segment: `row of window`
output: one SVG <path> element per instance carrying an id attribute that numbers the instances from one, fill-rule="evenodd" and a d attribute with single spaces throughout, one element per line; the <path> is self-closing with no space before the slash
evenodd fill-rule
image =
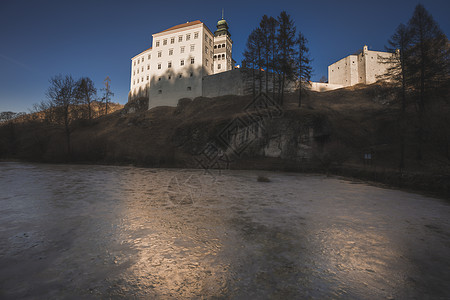
<path id="1" fill-rule="evenodd" d="M 168 43 L 170 39 L 170 44 L 175 44 L 176 37 L 172 37 L 171 38 L 162 40 L 162 45 L 164 46 L 168 44 Z M 205 42 L 209 43 L 212 47 L 212 44 L 213 40 L 205 33 Z M 185 37 L 186 42 L 187 41 L 191 40 L 191 33 L 187 33 Z M 183 35 L 179 35 L 178 38 L 178 42 L 183 42 Z M 194 39 L 198 39 L 199 33 L 200 32 L 195 32 L 194 35 Z M 159 47 L 160 45 L 160 41 L 158 40 L 156 41 L 155 42 L 155 47 Z"/>
<path id="2" fill-rule="evenodd" d="M 143 83 L 144 81 L 144 77 L 141 77 L 141 81 L 140 80 L 138 77 L 137 80 L 133 80 L 133 86 L 137 84 L 140 84 L 138 83 L 141 82 Z M 147 75 L 146 78 L 147 81 L 149 81 L 149 75 Z M 135 82 L 137 81 L 137 83 Z"/>
<path id="3" fill-rule="evenodd" d="M 191 40 L 191 33 L 187 33 L 185 39 L 187 41 Z M 178 42 L 183 42 L 183 35 L 179 35 L 178 38 Z M 171 37 L 170 40 L 170 44 L 174 44 L 175 42 L 175 37 Z M 162 43 L 163 45 L 167 45 L 168 43 L 168 39 L 163 39 Z M 195 32 L 194 35 L 194 39 L 198 39 L 199 35 L 199 32 Z M 159 47 L 160 45 L 160 41 L 158 40 L 156 41 L 155 42 L 155 47 Z"/>
<path id="4" fill-rule="evenodd" d="M 139 72 L 139 68 L 137 68 L 134 72 L 133 70 L 133 75 L 137 74 L 135 73 L 139 74 L 140 70 Z M 147 70 L 151 69 L 150 68 L 150 64 L 147 64 Z M 142 66 L 141 71 L 142 72 L 144 72 L 144 66 Z"/>
<path id="5" fill-rule="evenodd" d="M 136 62 L 138 65 L 141 61 L 143 64 L 145 56 L 141 56 L 143 57 L 137 59 L 137 60 L 134 61 L 134 66 L 136 66 Z M 151 55 L 149 53 L 148 58 L 149 61 L 151 59 Z"/>
<path id="6" fill-rule="evenodd" d="M 219 55 L 221 54 L 217 55 L 214 55 L 214 60 L 218 59 L 217 60 L 225 59 L 225 54 Z"/>
<path id="7" fill-rule="evenodd" d="M 191 44 L 190 47 L 190 52 L 196 51 L 195 50 L 195 44 Z M 173 55 L 174 51 L 174 49 L 172 48 L 168 50 L 168 54 L 169 56 Z M 185 46 L 181 46 L 180 49 L 180 53 L 185 53 Z M 157 53 L 157 57 L 159 58 L 162 57 L 162 51 L 158 51 Z"/>
<path id="8" fill-rule="evenodd" d="M 214 49 L 221 48 L 225 48 L 225 44 L 224 43 L 222 44 L 214 45 Z"/>
<path id="9" fill-rule="evenodd" d="M 180 61 L 180 66 L 184 66 L 185 65 L 185 61 L 186 60 L 182 59 Z M 195 63 L 195 58 L 190 58 L 190 63 L 193 64 Z M 172 61 L 169 61 L 167 67 L 170 68 L 172 67 Z M 162 63 L 158 63 L 157 66 L 158 69 L 161 69 L 162 67 Z"/>

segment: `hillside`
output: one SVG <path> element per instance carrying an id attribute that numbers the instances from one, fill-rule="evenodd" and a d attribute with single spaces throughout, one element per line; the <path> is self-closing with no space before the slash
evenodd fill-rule
<path id="1" fill-rule="evenodd" d="M 427 138 L 423 148 L 424 157 L 420 161 L 416 159 L 415 120 L 414 110 L 409 112 L 404 169 L 398 172 L 399 152 L 398 105 L 387 89 L 378 85 L 362 86 L 320 93 L 309 91 L 301 109 L 297 106 L 297 94 L 287 95 L 284 105 L 277 109 L 248 106 L 253 100 L 253 96 L 228 96 L 213 98 L 182 99 L 177 107 L 158 107 L 148 111 L 143 110 L 131 113 L 130 105 L 107 116 L 102 116 L 90 121 L 84 120 L 78 122 L 72 135 L 72 155 L 69 159 L 66 152 L 64 134 L 60 129 L 35 120 L 0 127 L 1 138 L 0 159 L 22 159 L 47 162 L 65 162 L 131 164 L 154 167 L 260 169 L 327 172 L 427 190 L 436 191 L 440 194 L 449 195 L 450 187 L 449 127 L 447 116 L 450 111 L 448 103 L 436 99 L 436 105 L 440 109 L 430 108 L 433 117 L 427 124 Z M 369 152 L 371 160 L 364 159 Z"/>

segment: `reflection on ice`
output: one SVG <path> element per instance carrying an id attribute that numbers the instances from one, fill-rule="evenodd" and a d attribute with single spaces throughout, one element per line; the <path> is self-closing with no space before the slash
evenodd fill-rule
<path id="1" fill-rule="evenodd" d="M 446 202 L 400 191 L 388 190 L 327 177 L 276 173 L 267 173 L 272 182 L 263 184 L 256 181 L 257 173 L 249 171 L 229 171 L 218 174 L 206 173 L 200 170 L 158 170 L 127 167 L 41 165 L 13 163 L 0 163 L 0 281 L 0 298 L 183 298 L 293 299 L 306 298 L 447 298 L 450 293 L 447 280 L 450 276 L 450 207 Z"/>

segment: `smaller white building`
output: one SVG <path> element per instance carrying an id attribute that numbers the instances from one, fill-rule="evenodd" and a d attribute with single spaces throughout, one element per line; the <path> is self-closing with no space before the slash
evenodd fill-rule
<path id="1" fill-rule="evenodd" d="M 392 66 L 385 60 L 395 54 L 385 52 L 368 50 L 368 48 L 365 44 L 361 53 L 348 56 L 336 62 L 328 67 L 328 83 L 332 85 L 352 86 L 358 84 L 371 84 L 378 81 L 378 76 L 384 75 L 389 67 Z"/>

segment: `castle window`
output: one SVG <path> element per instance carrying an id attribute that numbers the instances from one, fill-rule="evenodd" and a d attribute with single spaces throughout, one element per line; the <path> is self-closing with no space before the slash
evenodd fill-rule
<path id="1" fill-rule="evenodd" d="M 139 77 L 137 80 L 137 83 L 139 83 Z"/>
<path id="2" fill-rule="evenodd" d="M 212 45 L 212 40 L 213 39 L 209 38 L 209 43 L 211 47 Z"/>
<path id="3" fill-rule="evenodd" d="M 180 48 L 180 53 L 184 53 L 185 51 L 185 47 L 183 46 L 181 47 Z"/>
<path id="4" fill-rule="evenodd" d="M 133 85 L 135 85 L 135 80 L 133 80 Z"/>
<path id="5" fill-rule="evenodd" d="M 222 54 L 222 58 L 226 57 L 225 56 L 225 54 Z"/>
<path id="6" fill-rule="evenodd" d="M 197 39 L 199 34 L 200 33 L 196 32 L 194 34 L 194 39 Z"/>
<path id="7" fill-rule="evenodd" d="M 214 59 L 217 59 L 217 55 L 214 55 Z"/>
<path id="8" fill-rule="evenodd" d="M 158 57 L 161 57 L 162 55 L 162 51 L 158 51 Z"/>
<path id="9" fill-rule="evenodd" d="M 162 94 L 162 90 L 158 90 L 158 94 Z"/>
<path id="10" fill-rule="evenodd" d="M 189 85 L 187 88 L 187 91 L 191 91 L 191 87 Z"/>
<path id="11" fill-rule="evenodd" d="M 191 64 L 194 64 L 195 63 L 195 59 L 193 58 L 191 58 Z"/>
<path id="12" fill-rule="evenodd" d="M 148 71 L 150 69 L 150 65 L 148 63 L 147 68 Z"/>
<path id="13" fill-rule="evenodd" d="M 225 48 L 225 44 L 222 44 L 222 47 Z"/>
<path id="14" fill-rule="evenodd" d="M 149 75 L 147 75 L 147 82 L 149 79 Z"/>
<path id="15" fill-rule="evenodd" d="M 221 55 L 218 55 L 218 60 L 221 60 Z"/>
<path id="16" fill-rule="evenodd" d="M 172 62 L 170 60 L 168 63 L 168 68 L 171 68 L 172 66 Z"/>
<path id="17" fill-rule="evenodd" d="M 208 48 L 209 47 L 205 46 L 205 53 L 208 54 Z"/>
<path id="18" fill-rule="evenodd" d="M 161 63 L 158 63 L 158 69 L 161 69 Z"/>
<path id="19" fill-rule="evenodd" d="M 206 33 L 205 34 L 205 41 L 207 42 L 208 41 L 208 37 Z"/>
<path id="20" fill-rule="evenodd" d="M 190 40 L 191 34 L 186 34 L 186 41 Z"/>
<path id="21" fill-rule="evenodd" d="M 217 45 L 214 45 L 214 49 L 217 49 Z"/>
<path id="22" fill-rule="evenodd" d="M 135 71 L 133 71 L 133 75 L 135 75 Z"/>
<path id="23" fill-rule="evenodd" d="M 182 78 L 182 74 L 179 74 L 179 78 Z"/>
<path id="24" fill-rule="evenodd" d="M 144 82 L 144 77 L 142 77 L 141 80 L 141 82 Z"/>
<path id="25" fill-rule="evenodd" d="M 144 67 L 142 67 L 141 71 L 143 72 L 144 71 Z"/>
<path id="26" fill-rule="evenodd" d="M 159 47 L 160 45 L 160 41 L 156 41 L 155 45 L 156 43 L 155 47 Z"/>
<path id="27" fill-rule="evenodd" d="M 137 74 L 139 74 L 139 69 L 137 69 Z"/>
<path id="28" fill-rule="evenodd" d="M 149 53 L 148 58 L 149 61 L 151 59 L 151 55 Z"/>
<path id="29" fill-rule="evenodd" d="M 183 58 L 180 62 L 180 65 L 183 66 L 184 66 L 184 62 Z"/>
<path id="30" fill-rule="evenodd" d="M 134 61 L 134 66 L 136 66 L 136 61 Z"/>
<path id="31" fill-rule="evenodd" d="M 221 45 L 219 43 L 218 48 L 221 48 Z"/>
<path id="32" fill-rule="evenodd" d="M 142 62 L 144 61 L 144 57 L 141 58 Z"/>
<path id="33" fill-rule="evenodd" d="M 218 64 L 218 69 L 221 69 L 221 64 Z"/>
<path id="34" fill-rule="evenodd" d="M 181 34 L 178 38 L 178 41 L 181 42 L 182 42 L 183 38 L 183 37 Z"/>
<path id="35" fill-rule="evenodd" d="M 173 49 L 169 49 L 169 55 L 173 55 Z"/>
<path id="36" fill-rule="evenodd" d="M 167 45 L 167 39 L 164 39 L 163 41 L 163 45 Z"/>
<path id="37" fill-rule="evenodd" d="M 171 37 L 171 44 L 174 44 L 175 40 L 175 38 L 173 37 Z"/>
<path id="38" fill-rule="evenodd" d="M 195 44 L 191 44 L 190 46 L 190 50 L 192 53 L 195 49 Z"/>

